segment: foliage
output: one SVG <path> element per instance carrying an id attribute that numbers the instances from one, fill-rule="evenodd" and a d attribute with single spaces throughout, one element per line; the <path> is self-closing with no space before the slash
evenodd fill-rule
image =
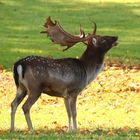
<path id="1" fill-rule="evenodd" d="M 22 102 L 19 107 L 16 114 L 16 133 L 9 133 L 10 121 L 10 104 L 14 98 L 15 94 L 15 88 L 11 72 L 1 71 L 0 74 L 0 119 L 1 117 L 0 126 L 0 138 L 6 138 L 35 139 L 73 139 L 71 138 L 80 139 L 109 139 L 107 138 L 116 139 L 125 139 L 123 138 L 132 139 L 138 139 L 140 135 L 140 106 L 139 102 L 140 98 L 140 70 L 131 69 L 133 70 L 114 67 L 107 67 L 105 71 L 100 74 L 97 79 L 86 88 L 79 96 L 77 106 L 78 113 L 77 115 L 78 125 L 79 129 L 77 133 L 67 133 L 67 116 L 62 98 L 51 97 L 46 95 L 42 95 L 32 108 L 31 112 L 31 116 L 34 124 L 35 132 L 31 133 L 27 131 L 27 126 L 22 109 L 21 110 Z"/>
<path id="2" fill-rule="evenodd" d="M 77 46 L 64 53 L 58 51 L 58 47 L 50 42 L 50 41 L 45 35 L 41 35 L 40 31 L 44 30 L 43 27 L 46 17 L 51 16 L 55 19 L 59 20 L 64 28 L 68 31 L 74 34 L 79 34 L 79 25 L 84 26 L 86 33 L 91 32 L 92 28 L 91 21 L 95 21 L 98 25 L 98 29 L 97 33 L 103 35 L 119 35 L 119 46 L 111 50 L 108 54 L 108 61 L 112 61 L 112 59 L 118 62 L 133 63 L 139 64 L 140 56 L 139 54 L 140 50 L 139 43 L 140 45 L 140 40 L 139 36 L 140 30 L 139 26 L 140 20 L 139 15 L 140 17 L 140 4 L 139 0 L 134 0 L 132 1 L 128 0 L 124 1 L 120 0 L 104 0 L 106 1 L 98 0 L 78 0 L 80 1 L 72 0 L 74 1 L 68 0 L 66 2 L 63 0 L 19 0 L 21 1 L 13 0 L 0 0 L 0 43 L 1 41 L 0 50 L 0 56 L 1 54 L 0 62 L 5 68 L 10 69 L 15 61 L 22 57 L 24 57 L 27 55 L 42 55 L 44 56 L 49 55 L 53 55 L 55 58 L 60 57 L 73 57 L 80 56 L 84 48 L 82 44 L 77 44 Z"/>

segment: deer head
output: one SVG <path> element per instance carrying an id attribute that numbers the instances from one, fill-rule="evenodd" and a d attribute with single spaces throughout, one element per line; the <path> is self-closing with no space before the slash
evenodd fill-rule
<path id="1" fill-rule="evenodd" d="M 118 44 L 117 39 L 118 41 L 118 37 L 116 36 L 101 36 L 97 35 L 93 37 L 88 40 L 88 47 L 91 47 L 95 49 L 93 50 L 97 50 L 102 54 L 103 53 L 104 54 L 110 49 Z"/>

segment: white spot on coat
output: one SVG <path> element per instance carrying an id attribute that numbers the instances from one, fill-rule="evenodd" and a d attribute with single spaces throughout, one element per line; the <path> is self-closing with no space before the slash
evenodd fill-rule
<path id="1" fill-rule="evenodd" d="M 18 67 L 17 65 L 17 70 L 19 77 L 19 81 L 23 80 L 22 79 L 22 73 L 23 69 L 21 65 L 19 65 Z"/>

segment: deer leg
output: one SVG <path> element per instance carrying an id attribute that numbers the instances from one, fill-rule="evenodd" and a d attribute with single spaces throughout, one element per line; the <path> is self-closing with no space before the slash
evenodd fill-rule
<path id="1" fill-rule="evenodd" d="M 70 97 L 70 106 L 72 115 L 73 125 L 73 129 L 74 131 L 77 130 L 77 124 L 76 117 L 77 113 L 76 110 L 76 106 L 77 96 L 75 97 Z"/>
<path id="2" fill-rule="evenodd" d="M 24 98 L 26 95 L 27 94 L 26 91 L 25 91 L 21 89 L 20 90 L 20 86 L 17 90 L 17 93 L 15 98 L 11 104 L 11 126 L 10 130 L 13 131 L 14 131 L 15 118 L 15 114 L 18 106 Z"/>
<path id="3" fill-rule="evenodd" d="M 28 127 L 29 131 L 32 131 L 33 129 L 32 122 L 30 116 L 30 110 L 33 104 L 37 101 L 41 94 L 39 92 L 39 94 L 35 92 L 33 92 L 35 93 L 31 95 L 30 93 L 27 99 L 22 108 L 23 108 L 24 113 Z"/>
<path id="4" fill-rule="evenodd" d="M 67 113 L 68 117 L 68 126 L 70 132 L 72 130 L 71 123 L 71 113 L 70 102 L 69 98 L 64 98 L 64 101 Z"/>

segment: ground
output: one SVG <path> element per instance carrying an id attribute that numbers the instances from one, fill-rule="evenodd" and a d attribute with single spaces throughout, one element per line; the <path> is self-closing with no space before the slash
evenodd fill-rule
<path id="1" fill-rule="evenodd" d="M 1 70 L 0 75 L 0 118 L 2 118 L 0 124 L 0 133 L 2 137 L 20 137 L 20 135 L 24 137 L 25 133 L 29 137 L 36 137 L 37 134 L 41 134 L 39 136 L 44 138 L 46 136 L 41 136 L 46 134 L 55 136 L 56 132 L 58 136 L 62 135 L 63 133 L 64 137 L 74 136 L 77 137 L 81 137 L 84 133 L 86 138 L 91 137 L 100 136 L 104 137 L 104 135 L 115 137 L 125 136 L 134 138 L 140 135 L 140 103 L 139 105 L 140 97 L 140 72 L 138 68 L 130 69 L 126 67 L 117 67 L 115 66 L 111 67 L 107 66 L 104 72 L 101 73 L 96 80 L 91 83 L 79 96 L 77 106 L 77 117 L 78 123 L 79 133 L 70 135 L 67 131 L 67 117 L 62 98 L 51 97 L 46 95 L 42 95 L 38 101 L 36 102 L 31 111 L 31 115 L 35 130 L 35 134 L 29 134 L 27 130 L 27 126 L 21 106 L 20 104 L 16 114 L 16 129 L 17 133 L 11 134 L 9 133 L 10 121 L 10 104 L 14 98 L 16 93 L 14 92 L 16 91 L 14 83 L 11 72 Z"/>

